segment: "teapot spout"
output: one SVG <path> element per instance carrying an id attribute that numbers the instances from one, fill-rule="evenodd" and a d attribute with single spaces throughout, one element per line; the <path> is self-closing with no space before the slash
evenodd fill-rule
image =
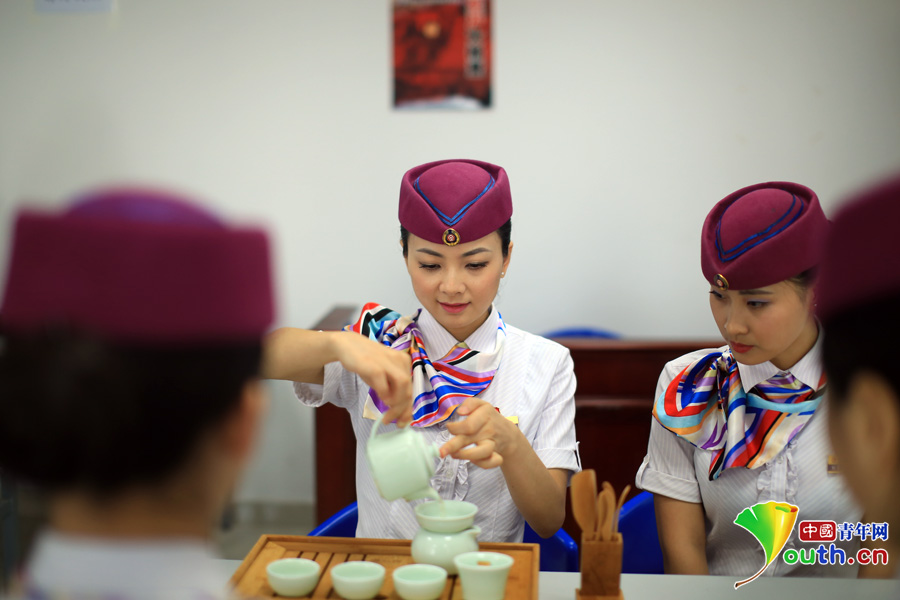
<path id="1" fill-rule="evenodd" d="M 411 501 L 415 500 L 424 499 L 440 500 L 439 494 L 432 487 L 429 487 L 410 493 L 404 496 L 407 501 Z"/>

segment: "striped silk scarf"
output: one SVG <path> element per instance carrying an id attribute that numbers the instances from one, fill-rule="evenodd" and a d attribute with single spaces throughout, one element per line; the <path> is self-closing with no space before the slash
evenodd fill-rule
<path id="1" fill-rule="evenodd" d="M 709 480 L 718 479 L 724 469 L 736 467 L 756 468 L 773 459 L 803 428 L 815 411 L 825 391 L 826 378 L 823 372 L 817 390 L 813 390 L 788 373 L 770 378 L 746 393 L 741 383 L 737 364 L 730 350 L 713 352 L 688 365 L 669 385 L 654 404 L 653 415 L 667 429 L 699 448 L 716 451 L 710 466 Z"/>
<path id="2" fill-rule="evenodd" d="M 499 366 L 502 357 L 506 333 L 505 324 L 500 316 L 494 352 L 489 354 L 468 348 L 464 343 L 457 344 L 444 356 L 438 360 L 432 360 L 428 357 L 417 322 L 420 311 L 410 317 L 403 317 L 397 312 L 375 303 L 368 303 L 363 308 L 358 321 L 344 329 L 364 335 L 391 348 L 409 353 L 412 361 L 413 407 L 413 426 L 428 427 L 448 419 L 465 399 L 476 395 L 488 388 Z M 374 390 L 370 389 L 363 414 L 368 418 L 377 418 L 388 409 Z"/>

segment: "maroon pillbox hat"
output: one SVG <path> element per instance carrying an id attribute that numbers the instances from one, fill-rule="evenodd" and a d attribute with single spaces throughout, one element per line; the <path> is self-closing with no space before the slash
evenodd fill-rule
<path id="1" fill-rule="evenodd" d="M 497 230 L 511 218 L 512 204 L 509 182 L 505 171 L 502 167 L 481 161 L 463 159 L 432 162 L 415 167 L 406 172 L 401 182 L 399 206 L 399 219 L 402 226 L 413 234 L 430 242 L 451 246 L 477 240 Z"/>
<path id="2" fill-rule="evenodd" d="M 828 236 L 817 285 L 817 315 L 824 321 L 851 309 L 861 307 L 881 299 L 900 295 L 900 231 L 900 175 L 863 192 L 842 207 L 835 217 Z"/>
<path id="3" fill-rule="evenodd" d="M 257 229 L 230 227 L 181 197 L 158 190 L 120 187 L 102 190 L 86 196 L 61 213 L 21 210 L 16 220 L 7 282 L 0 312 L 0 324 L 12 331 L 29 332 L 59 324 L 90 331 L 114 341 L 137 343 L 197 343 L 258 340 L 273 321 L 274 311 L 268 242 L 265 233 Z"/>
<path id="4" fill-rule="evenodd" d="M 790 278 L 818 265 L 828 223 L 815 193 L 805 186 L 788 182 L 769 182 L 742 188 L 717 203 L 707 217 L 703 227 L 701 243 L 701 263 L 704 276 L 711 284 L 723 289 L 751 289 L 768 286 Z"/>

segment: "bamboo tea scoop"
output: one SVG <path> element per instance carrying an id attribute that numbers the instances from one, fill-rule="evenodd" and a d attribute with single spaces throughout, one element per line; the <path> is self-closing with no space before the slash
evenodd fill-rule
<path id="1" fill-rule="evenodd" d="M 606 519 L 606 508 L 605 497 L 602 490 L 596 499 L 596 505 L 597 519 L 595 523 L 595 529 L 591 539 L 595 541 L 604 541 L 602 526 Z"/>
<path id="2" fill-rule="evenodd" d="M 573 514 L 586 539 L 593 539 L 598 518 L 596 509 L 597 487 L 595 470 L 589 469 L 575 474 L 571 481 L 571 498 Z"/>
<path id="3" fill-rule="evenodd" d="M 603 505 L 603 520 L 597 524 L 599 532 L 598 538 L 603 541 L 613 541 L 613 521 L 615 514 L 615 508 L 616 500 L 613 492 L 611 488 L 608 489 L 604 488 L 600 493 L 600 501 Z"/>

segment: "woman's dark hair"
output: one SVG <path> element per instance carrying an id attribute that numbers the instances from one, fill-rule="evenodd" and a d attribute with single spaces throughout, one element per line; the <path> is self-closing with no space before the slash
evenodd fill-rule
<path id="1" fill-rule="evenodd" d="M 900 296 L 893 297 L 872 302 L 863 307 L 853 309 L 829 319 L 824 323 L 823 360 L 828 377 L 829 400 L 839 404 L 845 397 L 852 378 L 857 374 L 864 371 L 874 372 L 884 378 L 892 388 L 896 397 L 900 399 L 900 351 L 897 347 L 897 341 L 900 337 Z"/>
<path id="2" fill-rule="evenodd" d="M 508 251 L 511 238 L 511 220 L 508 220 L 496 230 L 501 239 L 501 243 L 502 255 L 504 259 L 508 256 Z M 404 257 L 408 256 L 408 243 L 410 232 L 402 226 L 400 228 L 401 235 L 402 251 Z"/>
<path id="3" fill-rule="evenodd" d="M 788 279 L 787 281 L 793 284 L 799 289 L 803 290 L 804 292 L 810 289 L 815 283 L 818 268 L 814 267 L 804 271 L 797 275 Z"/>
<path id="4" fill-rule="evenodd" d="M 72 330 L 51 330 L 37 335 L 0 335 L 0 467 L 18 477 L 52 492 L 77 488 L 108 495 L 134 484 L 151 484 L 163 481 L 182 465 L 202 435 L 235 408 L 245 385 L 259 373 L 261 351 L 260 342 L 205 347 L 163 348 L 111 344 Z"/>

